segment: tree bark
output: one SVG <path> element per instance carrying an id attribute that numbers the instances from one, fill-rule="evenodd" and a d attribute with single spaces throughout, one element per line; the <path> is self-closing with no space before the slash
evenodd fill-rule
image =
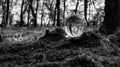
<path id="1" fill-rule="evenodd" d="M 60 0 L 57 0 L 56 6 L 57 8 L 57 26 L 60 26 Z"/>
<path id="2" fill-rule="evenodd" d="M 64 0 L 64 7 L 63 18 L 64 20 L 65 16 L 66 6 L 66 0 Z"/>
<path id="3" fill-rule="evenodd" d="M 84 0 L 84 14 L 86 22 L 87 20 L 87 5 L 88 7 L 87 3 L 88 5 L 88 0 Z"/>
<path id="4" fill-rule="evenodd" d="M 120 19 L 119 21 L 120 17 L 120 14 L 119 16 L 120 12 L 120 1 L 118 0 L 105 0 L 105 18 L 103 24 L 104 28 L 105 26 L 105 31 L 101 30 L 102 32 L 103 33 L 107 35 L 113 34 L 117 29 L 116 28 L 119 24 L 120 26 L 120 21 L 119 23 Z"/>
<path id="5" fill-rule="evenodd" d="M 9 26 L 9 20 L 8 22 L 9 18 L 9 12 L 10 14 L 9 9 L 9 5 L 10 1 L 8 0 L 7 1 L 7 10 L 6 21 L 6 25 Z"/>
<path id="6" fill-rule="evenodd" d="M 20 26 L 23 26 L 23 10 L 24 0 L 22 0 L 21 10 L 20 21 Z"/>

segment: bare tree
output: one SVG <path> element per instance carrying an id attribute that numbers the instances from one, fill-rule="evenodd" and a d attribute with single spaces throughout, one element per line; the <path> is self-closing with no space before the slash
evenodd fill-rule
<path id="1" fill-rule="evenodd" d="M 29 7 L 32 13 L 33 19 L 33 23 L 34 21 L 33 25 L 36 27 L 37 27 L 36 14 L 34 11 L 33 5 L 32 4 L 34 0 L 29 0 L 30 4 L 29 3 Z"/>
<path id="2" fill-rule="evenodd" d="M 28 15 L 27 22 L 27 26 L 29 26 L 30 22 L 29 23 L 30 17 L 30 9 L 28 5 L 28 11 L 27 9 Z"/>
<path id="3" fill-rule="evenodd" d="M 37 25 L 37 16 L 38 12 L 39 0 L 37 0 L 36 9 L 36 16 L 35 21 L 36 19 L 36 24 L 34 25 Z"/>
<path id="4" fill-rule="evenodd" d="M 58 3 L 56 3 L 57 15 L 57 26 L 60 26 L 60 0 L 55 1 Z"/>
<path id="5" fill-rule="evenodd" d="M 7 0 L 7 10 L 6 21 L 7 26 L 9 26 L 9 15 L 10 13 L 9 8 L 10 0 Z"/>
<path id="6" fill-rule="evenodd" d="M 53 25 L 54 27 L 56 24 L 56 14 L 57 10 L 56 12 L 57 7 L 56 5 L 54 9 L 53 3 L 54 4 L 57 5 L 55 4 L 55 0 L 53 0 L 49 3 L 50 2 L 44 3 L 44 4 L 50 12 L 49 15 L 49 19 L 50 19 L 54 22 Z"/>
<path id="7" fill-rule="evenodd" d="M 77 14 L 77 10 L 78 12 L 77 8 L 78 10 L 79 0 L 77 0 L 76 9 L 75 10 L 75 14 Z"/>
<path id="8" fill-rule="evenodd" d="M 44 13 L 43 9 L 44 5 L 44 1 L 43 0 L 42 9 L 41 20 L 41 27 L 43 22 L 42 20 L 43 20 Z"/>
<path id="9" fill-rule="evenodd" d="M 21 9 L 20 21 L 20 26 L 23 26 L 24 23 L 23 18 L 23 9 L 24 5 L 23 7 L 24 3 L 24 0 L 22 0 Z"/>
<path id="10" fill-rule="evenodd" d="M 86 22 L 87 20 L 87 10 L 88 6 L 87 3 L 88 5 L 88 0 L 84 0 L 84 14 Z"/>
<path id="11" fill-rule="evenodd" d="M 63 18 L 64 20 L 65 16 L 66 6 L 66 0 L 64 0 L 64 7 Z"/>
<path id="12" fill-rule="evenodd" d="M 119 23 L 120 19 L 120 1 L 118 0 L 105 0 L 105 16 L 103 24 L 105 28 L 103 29 L 106 30 L 101 32 L 108 35 L 115 33 L 114 32 L 116 31 L 116 27 L 120 25 L 120 21 Z M 102 31 L 102 28 L 101 29 Z"/>
<path id="13" fill-rule="evenodd" d="M 6 25 L 6 20 L 5 22 L 6 18 L 6 4 L 7 0 L 3 1 L 1 2 L 3 2 L 2 5 L 2 10 L 3 12 L 1 26 L 0 24 L 1 27 L 5 27 Z"/>

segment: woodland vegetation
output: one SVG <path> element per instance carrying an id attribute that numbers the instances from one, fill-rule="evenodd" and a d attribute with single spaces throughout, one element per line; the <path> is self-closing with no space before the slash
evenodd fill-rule
<path id="1" fill-rule="evenodd" d="M 0 13 L 1 24 L 0 26 L 2 27 L 17 26 L 21 26 L 19 27 L 26 26 L 30 26 L 32 25 L 36 27 L 37 26 L 46 25 L 50 24 L 48 25 L 56 26 L 60 26 L 62 22 L 65 18 L 70 16 L 74 14 L 76 14 L 80 16 L 85 17 L 85 18 L 89 23 L 92 19 L 94 21 L 96 19 L 96 21 L 99 17 L 103 22 L 104 10 L 104 0 L 101 0 L 99 3 L 99 0 L 93 0 L 89 1 L 85 0 L 1 0 L 0 7 L 0 11 L 1 15 Z M 96 14 L 96 18 L 95 19 L 92 18 L 95 17 Z"/>
<path id="2" fill-rule="evenodd" d="M 5 29 L 6 27 L 9 28 L 14 27 L 19 30 L 23 27 L 29 27 L 37 29 L 37 27 L 46 26 L 61 26 L 64 19 L 74 14 L 84 17 L 87 22 L 88 27 L 93 28 L 91 27 L 95 28 L 100 27 L 96 30 L 88 32 L 84 32 L 80 37 L 76 38 L 66 38 L 64 37 L 65 33 L 64 31 L 58 28 L 51 32 L 47 30 L 46 29 L 46 34 L 38 39 L 37 38 L 37 34 L 33 34 L 36 36 L 32 39 L 36 42 L 24 43 L 13 43 L 15 44 L 1 43 L 1 42 L 5 41 L 1 37 L 6 38 L 0 34 L 0 67 L 120 67 L 120 15 L 120 0 L 68 0 L 0 0 L 0 31 Z M 28 34 L 32 35 L 26 37 L 30 37 L 34 36 L 30 33 L 25 33 L 27 36 Z M 9 33 L 12 31 L 11 30 L 7 30 L 8 34 L 12 34 L 13 36 L 13 33 Z M 23 36 L 25 35 L 20 35 Z"/>

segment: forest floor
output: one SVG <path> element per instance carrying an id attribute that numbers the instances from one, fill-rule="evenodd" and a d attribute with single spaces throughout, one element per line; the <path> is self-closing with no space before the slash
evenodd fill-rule
<path id="1" fill-rule="evenodd" d="M 6 31 L 10 31 L 8 32 L 13 31 L 11 32 L 18 31 L 23 31 L 21 30 L 26 31 L 40 31 L 48 29 L 52 29 L 51 30 L 56 28 L 57 27 L 49 26 L 41 26 L 37 27 L 10 27 L 0 28 L 0 32 L 4 31 L 2 32 Z"/>
<path id="2" fill-rule="evenodd" d="M 47 33 L 44 37 L 39 38 L 36 42 L 23 44 L 22 43 L 16 44 L 10 44 L 8 45 L 7 43 L 3 44 L 0 44 L 0 67 L 80 67 L 78 66 L 85 67 L 119 67 L 120 61 L 120 41 L 120 33 L 116 33 L 116 34 L 110 36 L 108 40 L 108 38 L 101 38 L 95 33 L 89 32 L 85 33 L 80 37 L 77 39 L 68 39 L 61 35 L 60 31 L 58 32 L 51 32 Z"/>

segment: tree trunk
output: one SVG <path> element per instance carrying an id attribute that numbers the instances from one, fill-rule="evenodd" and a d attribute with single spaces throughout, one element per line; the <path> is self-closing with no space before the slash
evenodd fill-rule
<path id="1" fill-rule="evenodd" d="M 86 22 L 87 20 L 87 5 L 88 7 L 87 3 L 88 5 L 88 0 L 84 0 L 84 14 Z"/>
<path id="2" fill-rule="evenodd" d="M 32 13 L 32 14 L 34 21 L 34 25 L 33 23 L 34 27 L 37 27 L 36 16 L 36 12 L 35 14 L 34 9 L 32 5 L 33 1 L 33 0 L 28 1 L 30 2 L 30 5 L 29 6 Z"/>
<path id="3" fill-rule="evenodd" d="M 57 26 L 60 26 L 60 0 L 57 0 L 56 6 L 57 8 Z"/>
<path id="4" fill-rule="evenodd" d="M 119 31 L 120 33 L 120 19 L 118 21 L 119 23 L 117 27 L 117 31 Z M 118 16 L 119 14 L 118 18 L 120 18 L 120 8 L 119 9 L 120 5 L 120 0 L 117 1 L 119 1 L 118 4 L 119 2 L 118 6 L 119 10 L 118 8 L 119 13 Z"/>
<path id="5" fill-rule="evenodd" d="M 31 25 L 30 24 L 29 19 L 30 21 L 30 10 L 28 5 L 28 13 L 27 22 L 27 26 Z"/>
<path id="6" fill-rule="evenodd" d="M 9 26 L 9 12 L 10 14 L 9 9 L 9 5 L 10 1 L 8 0 L 7 1 L 7 10 L 6 21 L 6 25 Z"/>
<path id="7" fill-rule="evenodd" d="M 66 6 L 66 0 L 64 0 L 64 7 L 63 18 L 64 20 L 65 16 Z"/>
<path id="8" fill-rule="evenodd" d="M 54 21 L 53 26 L 56 26 L 56 16 L 57 12 L 56 14 L 57 10 L 57 6 L 56 5 L 54 12 Z"/>
<path id="9" fill-rule="evenodd" d="M 41 18 L 41 27 L 43 25 L 43 21 L 44 11 L 43 13 L 44 6 L 44 2 L 43 2 L 42 6 L 42 10 L 41 13 L 42 11 Z"/>
<path id="10" fill-rule="evenodd" d="M 24 0 L 22 0 L 21 10 L 20 21 L 20 26 L 23 26 L 23 10 Z"/>
<path id="11" fill-rule="evenodd" d="M 75 14 L 77 14 L 78 7 L 79 3 L 79 0 L 77 0 L 76 9 L 75 10 Z"/>
<path id="12" fill-rule="evenodd" d="M 109 35 L 114 33 L 117 29 L 116 28 L 119 24 L 120 26 L 120 21 L 119 23 L 120 19 L 119 21 L 120 17 L 120 14 L 119 16 L 120 12 L 120 1 L 118 0 L 105 0 L 105 18 L 103 24 L 104 28 L 105 26 L 105 31 L 101 30 L 103 34 Z"/>
<path id="13" fill-rule="evenodd" d="M 37 16 L 38 12 L 39 0 L 37 0 L 36 11 L 35 22 L 35 27 L 37 27 Z"/>
<path id="14" fill-rule="evenodd" d="M 0 26 L 2 27 L 6 26 L 6 20 L 5 22 L 6 18 L 6 8 L 5 3 L 6 5 L 6 0 L 5 1 L 4 3 L 3 1 L 2 7 L 3 13 L 2 18 L 2 22 Z"/>

